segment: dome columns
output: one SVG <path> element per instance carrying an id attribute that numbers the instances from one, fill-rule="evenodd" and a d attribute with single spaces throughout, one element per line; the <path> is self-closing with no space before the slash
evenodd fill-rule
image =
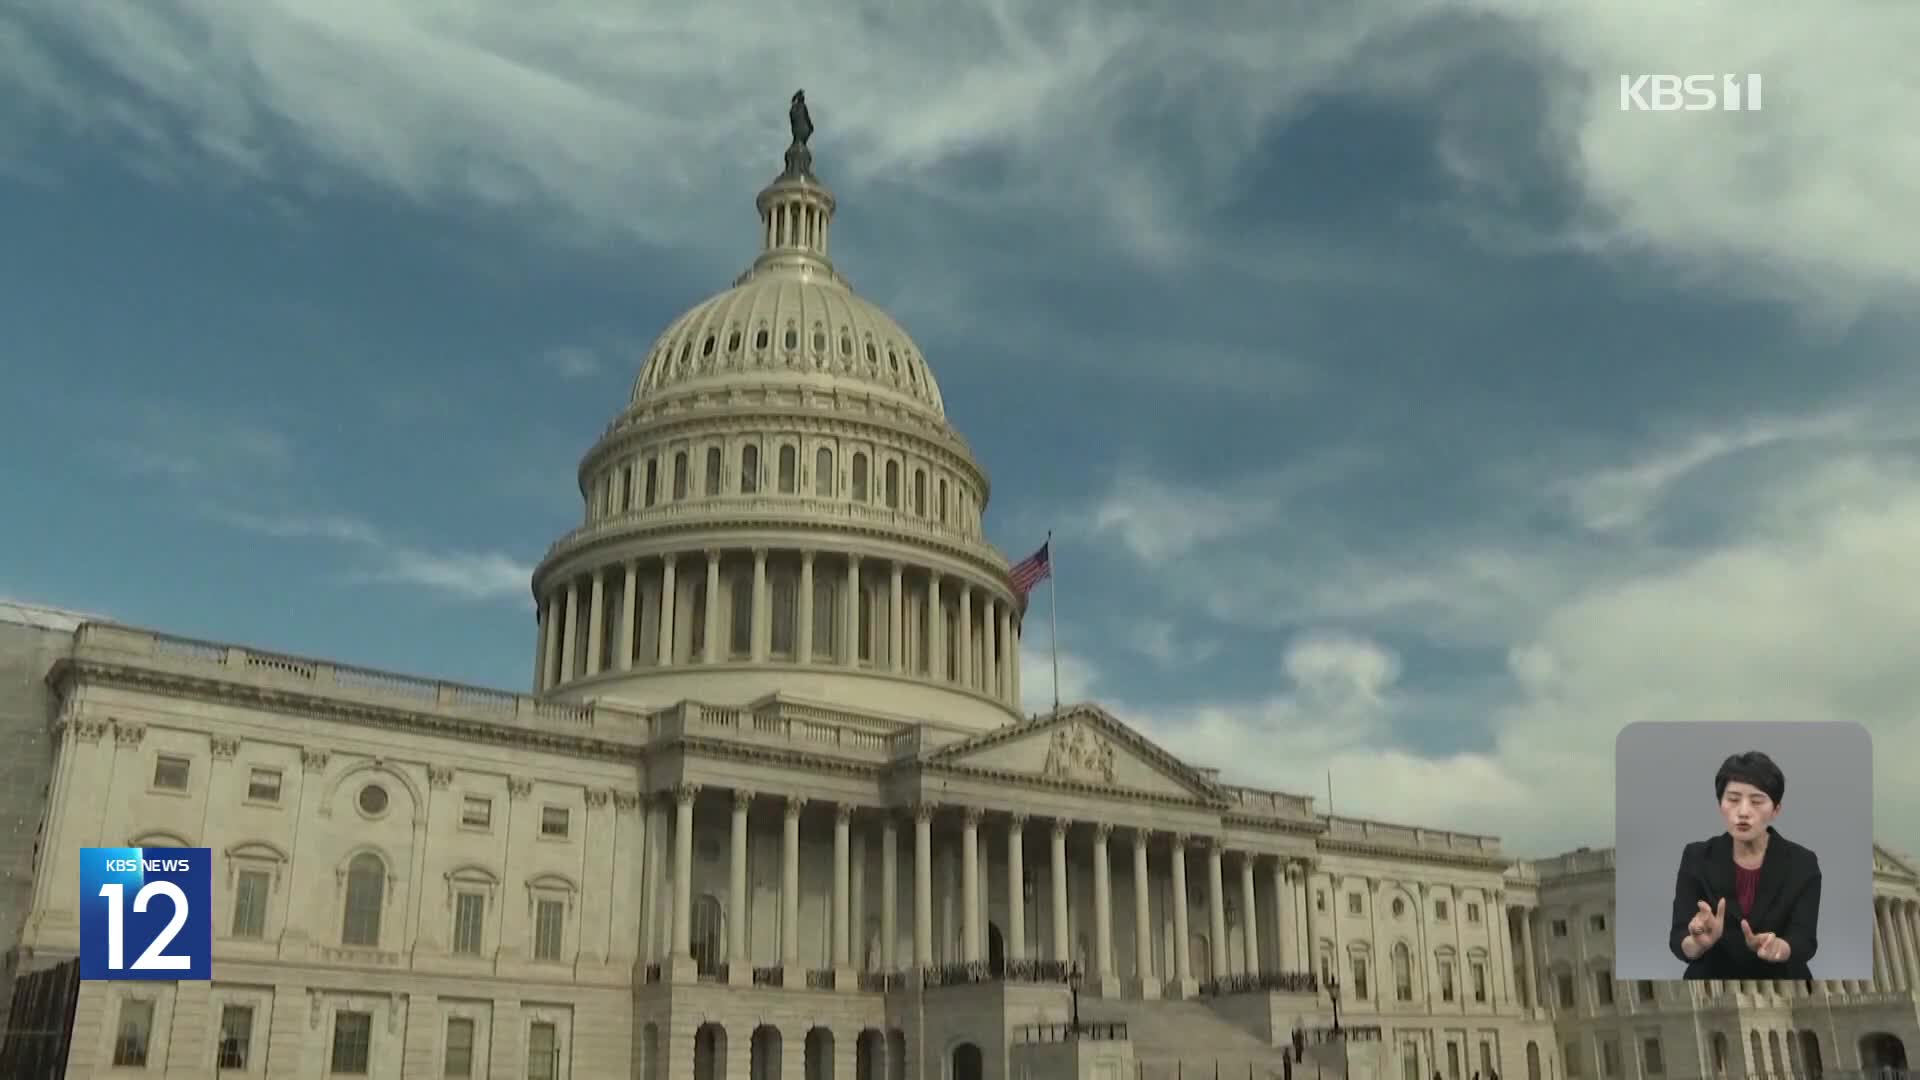
<path id="1" fill-rule="evenodd" d="M 878 674 L 964 691 L 1018 712 L 1018 633 L 1013 604 L 993 583 L 938 568 L 830 549 L 755 545 L 632 557 L 544 583 L 536 693 L 550 692 L 587 680 L 713 667 L 790 667 Z M 681 561 L 699 561 L 682 573 Z"/>

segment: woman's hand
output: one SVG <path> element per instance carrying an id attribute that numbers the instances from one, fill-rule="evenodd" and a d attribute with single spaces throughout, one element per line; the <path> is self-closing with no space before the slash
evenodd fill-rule
<path id="1" fill-rule="evenodd" d="M 1703 954 L 1717 943 L 1723 932 L 1726 900 L 1723 896 L 1714 908 L 1710 908 L 1704 900 L 1698 902 L 1698 911 L 1688 925 L 1688 938 L 1698 950 L 1695 955 Z"/>
<path id="2" fill-rule="evenodd" d="M 1741 925 L 1748 948 L 1761 959 L 1773 962 L 1783 962 L 1790 958 L 1791 949 L 1787 941 L 1770 932 L 1756 934 L 1744 918 Z"/>

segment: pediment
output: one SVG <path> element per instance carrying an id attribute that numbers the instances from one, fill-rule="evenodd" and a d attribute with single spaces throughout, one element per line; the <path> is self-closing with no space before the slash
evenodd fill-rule
<path id="1" fill-rule="evenodd" d="M 1911 881 L 1920 882 L 1920 873 L 1910 861 L 1903 858 L 1885 846 L 1875 843 L 1873 853 L 1874 873 Z"/>
<path id="2" fill-rule="evenodd" d="M 1143 793 L 1184 800 L 1217 801 L 1222 797 L 1218 788 L 1203 775 L 1096 706 L 1079 705 L 941 747 L 924 761 L 929 766 L 1029 777 L 1037 780 Z"/>

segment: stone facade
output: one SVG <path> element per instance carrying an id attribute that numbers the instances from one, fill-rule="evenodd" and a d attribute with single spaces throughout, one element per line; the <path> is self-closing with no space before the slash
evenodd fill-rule
<path id="1" fill-rule="evenodd" d="M 1889 943 L 1887 988 L 1760 1004 L 1744 991 L 1672 988 L 1550 1007 L 1540 1000 L 1562 970 L 1604 970 L 1604 939 L 1543 931 L 1602 903 L 1594 878 L 1512 859 L 1493 837 L 1331 816 L 1306 797 L 1227 784 L 1087 704 L 1023 718 L 1019 648 L 1025 604 L 1007 560 L 982 538 L 988 479 L 946 417 L 932 371 L 900 328 L 853 294 L 825 254 L 835 200 L 808 170 L 791 168 L 759 195 L 763 251 L 734 287 L 673 323 L 650 351 L 631 398 L 581 462 L 582 523 L 555 543 L 534 574 L 533 693 L 520 695 L 90 621 L 44 671 L 48 696 L 22 714 L 51 741 L 50 783 L 20 952 L 36 966 L 77 953 L 77 850 L 90 846 L 207 846 L 216 858 L 212 983 L 86 983 L 75 1022 L 69 1076 L 579 1078 L 916 1077 L 1282 1075 L 1282 1047 L 1300 1041 L 1300 1069 L 1363 1080 L 1466 1080 L 1477 1072 L 1565 1080 L 1619 1076 L 1629 1042 L 1652 1032 L 1672 1066 L 1635 1075 L 1691 1075 L 1708 1031 L 1825 1032 L 1820 1064 L 1859 1068 L 1868 1030 L 1913 1042 L 1913 970 Z M 1889 859 L 1883 933 L 1911 942 L 1914 877 Z M 1757 1056 L 1725 1056 L 1728 1076 L 1760 1073 Z"/>

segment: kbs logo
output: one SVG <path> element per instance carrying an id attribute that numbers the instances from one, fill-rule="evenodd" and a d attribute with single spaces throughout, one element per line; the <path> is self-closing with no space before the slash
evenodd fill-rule
<path id="1" fill-rule="evenodd" d="M 1762 79 L 1759 74 L 1737 75 L 1620 75 L 1619 95 L 1620 111 L 1760 111 L 1762 107 Z"/>
<path id="2" fill-rule="evenodd" d="M 209 980 L 211 976 L 211 850 L 207 848 L 82 848 L 80 866 L 81 979 L 86 980 Z"/>

